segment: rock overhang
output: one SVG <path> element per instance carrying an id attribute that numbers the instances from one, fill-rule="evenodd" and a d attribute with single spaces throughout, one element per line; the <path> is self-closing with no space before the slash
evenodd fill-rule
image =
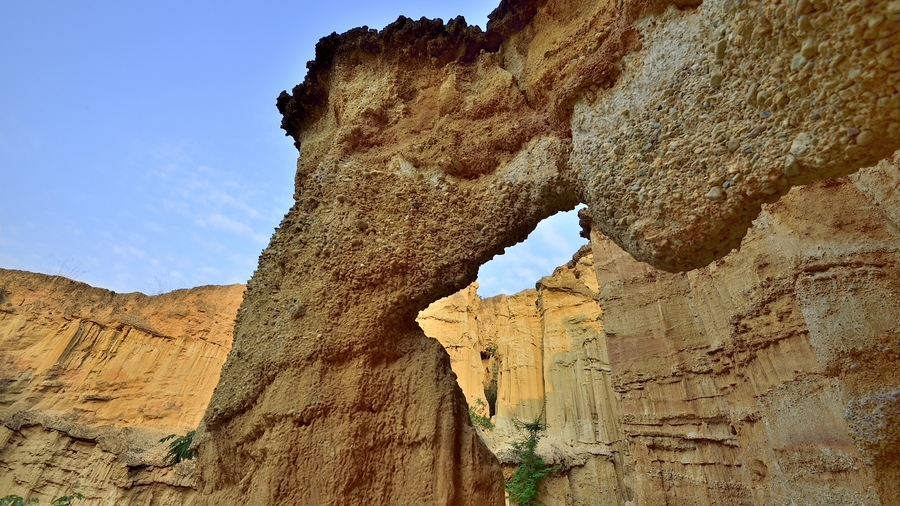
<path id="1" fill-rule="evenodd" d="M 900 143 L 896 89 L 896 6 L 888 2 L 719 2 L 596 2 L 575 8 L 563 2 L 503 2 L 491 15 L 486 33 L 458 18 L 452 21 L 400 19 L 380 32 L 363 28 L 322 39 L 305 82 L 278 100 L 285 130 L 304 148 L 299 163 L 302 172 L 310 172 L 325 157 L 354 158 L 384 166 L 397 165 L 473 182 L 498 183 L 500 169 L 537 138 L 554 139 L 565 151 L 554 184 L 589 205 L 600 229 L 641 260 L 671 271 L 702 266 L 734 249 L 764 202 L 774 201 L 795 185 L 845 174 L 888 156 Z M 352 86 L 357 79 L 381 91 L 367 94 Z"/>

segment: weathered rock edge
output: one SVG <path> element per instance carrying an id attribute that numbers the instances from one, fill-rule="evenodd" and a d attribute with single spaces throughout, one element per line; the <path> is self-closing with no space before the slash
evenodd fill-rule
<path id="1" fill-rule="evenodd" d="M 897 2 L 835 1 L 744 2 L 712 0 L 692 9 L 696 2 L 637 1 L 557 2 L 503 2 L 484 34 L 463 24 L 401 21 L 380 33 L 360 29 L 322 43 L 306 84 L 277 100 L 288 131 L 300 148 L 294 204 L 262 255 L 239 317 L 234 346 L 199 433 L 201 483 L 209 503 L 247 498 L 262 503 L 501 504 L 503 495 L 498 463 L 474 435 L 444 351 L 415 327 L 414 316 L 431 302 L 471 283 L 480 264 L 526 236 L 543 217 L 587 202 L 597 228 L 637 258 L 672 272 L 702 266 L 736 248 L 762 203 L 775 201 L 793 185 L 852 172 L 886 157 L 899 146 Z"/>

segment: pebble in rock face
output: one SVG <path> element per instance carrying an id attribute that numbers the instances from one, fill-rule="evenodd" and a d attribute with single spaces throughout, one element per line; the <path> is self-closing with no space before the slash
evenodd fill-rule
<path id="1" fill-rule="evenodd" d="M 857 135 L 856 140 L 857 144 L 864 147 L 869 145 L 875 141 L 875 134 L 870 130 L 863 130 Z"/>
<path id="2" fill-rule="evenodd" d="M 724 38 L 717 43 L 715 55 L 716 55 L 716 60 L 723 60 L 725 56 L 726 52 L 727 41 Z"/>
<path id="3" fill-rule="evenodd" d="M 789 154 L 785 159 L 785 163 L 783 171 L 784 175 L 790 177 L 796 176 L 800 174 L 800 170 L 798 165 L 794 156 Z"/>
<path id="4" fill-rule="evenodd" d="M 711 200 L 715 201 L 720 200 L 724 198 L 724 193 L 722 187 L 716 186 L 711 188 L 707 194 L 705 194 L 705 197 Z"/>

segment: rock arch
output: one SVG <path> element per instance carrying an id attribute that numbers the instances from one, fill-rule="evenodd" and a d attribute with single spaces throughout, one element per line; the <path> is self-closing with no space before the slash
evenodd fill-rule
<path id="1" fill-rule="evenodd" d="M 852 172 L 886 157 L 900 146 L 898 2 L 800 0 L 772 1 L 707 0 L 599 0 L 594 2 L 503 0 L 483 33 L 460 18 L 448 22 L 401 19 L 381 31 L 361 28 L 320 40 L 305 82 L 277 99 L 284 127 L 299 148 L 294 204 L 261 257 L 238 316 L 234 346 L 199 432 L 201 485 L 206 503 L 313 504 L 502 504 L 503 490 L 499 467 L 470 426 L 463 399 L 442 348 L 419 331 L 414 316 L 429 303 L 471 283 L 481 263 L 527 235 L 541 219 L 582 201 L 588 203 L 595 226 L 638 259 L 674 272 L 704 265 L 736 248 L 763 202 L 772 202 L 794 185 Z"/>

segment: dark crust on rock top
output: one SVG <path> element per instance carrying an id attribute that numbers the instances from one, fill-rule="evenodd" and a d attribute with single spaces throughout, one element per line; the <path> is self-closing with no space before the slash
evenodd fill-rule
<path id="1" fill-rule="evenodd" d="M 341 34 L 333 33 L 321 39 L 316 46 L 315 59 L 307 63 L 308 72 L 304 82 L 294 87 L 290 93 L 284 91 L 278 96 L 276 105 L 283 117 L 281 126 L 288 136 L 292 136 L 299 151 L 299 136 L 304 127 L 319 119 L 328 102 L 328 83 L 334 63 L 340 55 L 358 53 L 429 62 L 437 68 L 452 62 L 467 64 L 474 62 L 480 52 L 497 52 L 506 38 L 524 29 L 535 17 L 546 0 L 501 0 L 499 6 L 489 14 L 486 32 L 476 25 L 470 26 L 461 15 L 444 24 L 443 20 L 422 18 L 417 21 L 403 16 L 380 31 L 363 26 Z M 633 0 L 627 7 L 633 20 L 645 12 L 671 4 L 681 8 L 698 6 L 703 0 Z M 600 74 L 606 75 L 613 67 L 604 64 Z M 603 81 L 603 75 L 590 75 L 597 82 Z M 566 96 L 573 95 L 573 89 Z"/>
<path id="2" fill-rule="evenodd" d="M 496 52 L 499 48 L 502 40 L 499 34 L 483 32 L 479 26 L 469 26 L 461 15 L 444 24 L 443 20 L 422 18 L 416 21 L 401 15 L 398 20 L 379 31 L 363 26 L 341 34 L 333 33 L 317 42 L 315 60 L 307 63 L 308 73 L 303 83 L 294 87 L 290 95 L 284 90 L 277 99 L 278 110 L 283 115 L 282 129 L 296 140 L 302 127 L 318 118 L 327 103 L 327 79 L 338 55 L 355 52 L 428 61 L 439 67 L 451 62 L 472 63 L 481 51 Z"/>
<path id="3" fill-rule="evenodd" d="M 537 12 L 538 8 L 539 0 L 501 0 L 499 6 L 489 14 L 487 27 L 488 33 L 496 33 L 502 38 L 521 30 L 533 19 Z"/>
<path id="4" fill-rule="evenodd" d="M 434 58 L 436 67 L 452 62 L 472 63 L 481 51 L 496 52 L 500 48 L 503 38 L 524 28 L 537 13 L 539 0 L 501 0 L 500 4 L 488 17 L 487 32 L 482 31 L 477 25 L 469 26 L 462 15 L 452 19 L 445 25 L 441 19 L 428 19 L 424 17 L 417 21 L 403 16 L 380 31 L 363 27 L 352 29 L 342 34 L 333 33 L 321 39 L 316 46 L 315 59 L 307 63 L 308 73 L 303 83 L 294 87 L 291 93 L 283 90 L 276 101 L 277 108 L 283 116 L 282 127 L 288 135 L 297 139 L 300 131 L 304 125 L 316 120 L 323 111 L 327 101 L 326 83 L 337 54 L 355 51 L 360 51 L 375 55 L 389 55 L 428 60 Z"/>

